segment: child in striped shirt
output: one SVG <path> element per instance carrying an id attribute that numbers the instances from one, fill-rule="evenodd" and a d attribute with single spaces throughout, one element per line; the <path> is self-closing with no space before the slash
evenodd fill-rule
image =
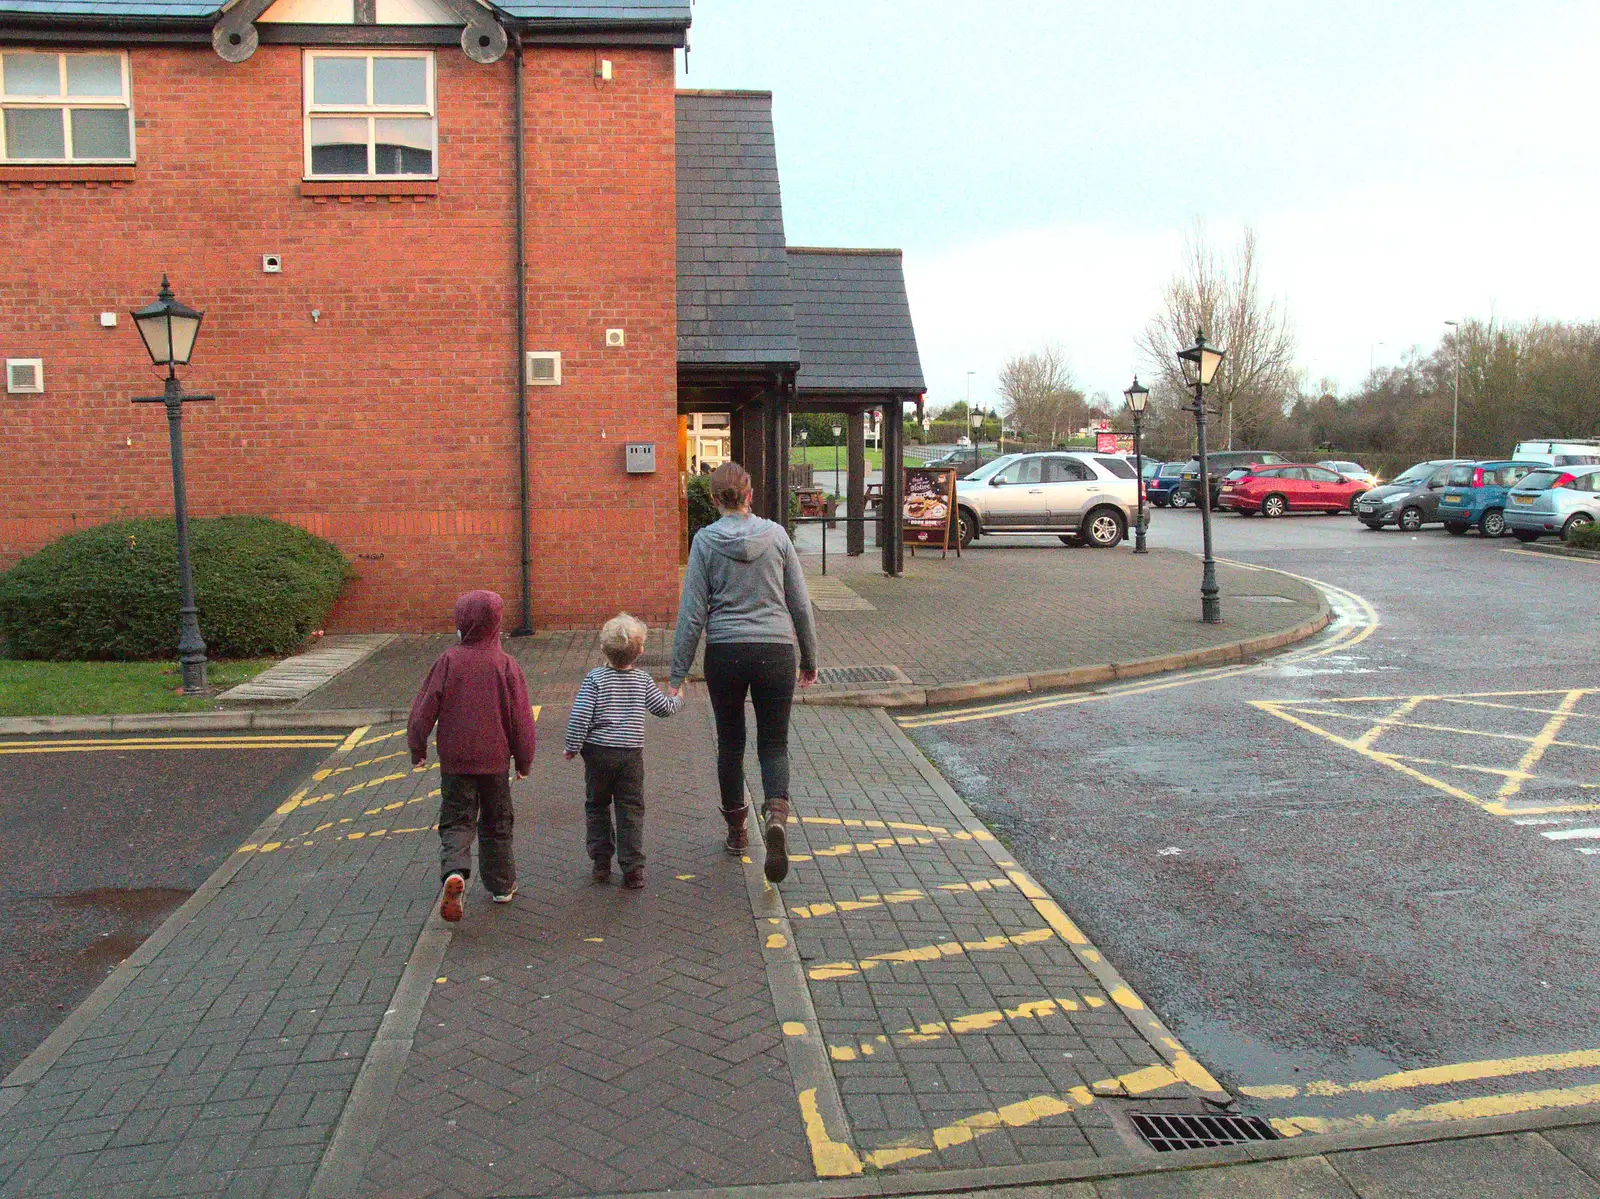
<path id="1" fill-rule="evenodd" d="M 565 741 L 565 758 L 569 760 L 581 754 L 585 764 L 587 848 L 593 863 L 593 880 L 608 882 L 614 851 L 627 888 L 640 890 L 644 885 L 643 820 L 644 816 L 643 779 L 644 716 L 648 712 L 663 719 L 680 711 L 683 698 L 666 696 L 648 673 L 633 668 L 644 649 L 648 629 L 641 621 L 623 612 L 602 626 L 600 641 L 608 664 L 589 671 L 580 686 L 571 711 Z"/>

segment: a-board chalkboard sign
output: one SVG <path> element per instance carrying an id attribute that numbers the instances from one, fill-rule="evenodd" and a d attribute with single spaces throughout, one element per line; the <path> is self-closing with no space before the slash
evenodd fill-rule
<path id="1" fill-rule="evenodd" d="M 955 493 L 956 471 L 951 468 L 909 468 L 904 471 L 903 541 L 910 547 L 940 548 L 942 556 L 946 555 L 953 542 L 960 557 L 959 538 L 954 536 L 956 513 Z"/>

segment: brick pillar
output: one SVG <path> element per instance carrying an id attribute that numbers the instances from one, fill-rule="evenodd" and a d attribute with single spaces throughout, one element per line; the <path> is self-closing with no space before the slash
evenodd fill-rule
<path id="1" fill-rule="evenodd" d="M 866 464 L 864 435 L 865 415 L 864 410 L 856 410 L 847 415 L 847 484 L 846 495 L 848 523 L 847 528 L 847 555 L 858 556 L 864 554 L 865 532 L 864 518 L 865 510 L 865 482 Z"/>

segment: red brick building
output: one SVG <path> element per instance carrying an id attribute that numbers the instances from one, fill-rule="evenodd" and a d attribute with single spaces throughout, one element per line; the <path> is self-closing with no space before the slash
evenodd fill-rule
<path id="1" fill-rule="evenodd" d="M 0 434 L 0 568 L 75 527 L 171 510 L 165 421 L 129 398 L 159 390 L 127 311 L 152 300 L 164 272 L 180 299 L 207 313 L 186 383 L 219 399 L 186 411 L 190 509 L 197 516 L 252 512 L 289 520 L 336 542 L 358 569 L 331 622 L 343 629 L 444 627 L 463 588 L 493 587 L 539 628 L 586 624 L 623 606 L 655 622 L 674 615 L 680 553 L 677 111 L 673 51 L 687 36 L 689 0 L 477 4 L 477 0 L 236 0 L 219 11 L 214 0 L 0 0 L 0 357 L 14 364 Z M 627 443 L 655 446 L 655 473 L 626 473 Z M 782 416 L 756 389 L 728 405 Z M 792 390 L 799 362 L 760 368 Z"/>

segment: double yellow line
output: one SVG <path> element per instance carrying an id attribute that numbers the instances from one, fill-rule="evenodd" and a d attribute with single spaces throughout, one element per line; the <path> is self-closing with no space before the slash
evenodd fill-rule
<path id="1" fill-rule="evenodd" d="M 207 735 L 168 737 L 114 737 L 40 741 L 0 741 L 0 755 L 89 753 L 98 752 L 175 751 L 233 749 L 336 748 L 343 744 L 345 737 L 339 734 L 293 734 L 286 733 L 237 736 Z"/>

